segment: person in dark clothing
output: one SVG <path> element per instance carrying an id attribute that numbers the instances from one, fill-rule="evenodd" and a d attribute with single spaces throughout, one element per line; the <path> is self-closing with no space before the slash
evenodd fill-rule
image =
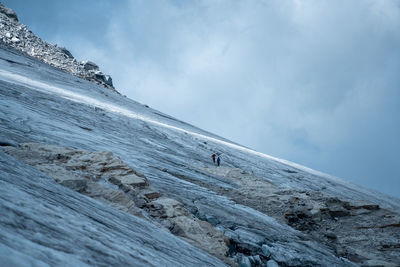
<path id="1" fill-rule="evenodd" d="M 217 166 L 220 166 L 220 157 L 218 155 L 217 160 Z"/>
<path id="2" fill-rule="evenodd" d="M 216 159 L 216 155 L 214 152 L 212 155 L 213 163 L 215 164 Z"/>

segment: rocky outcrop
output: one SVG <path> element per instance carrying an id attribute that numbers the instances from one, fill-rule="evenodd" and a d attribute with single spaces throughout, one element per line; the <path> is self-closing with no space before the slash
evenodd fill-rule
<path id="1" fill-rule="evenodd" d="M 16 21 L 18 21 L 18 18 L 15 12 L 9 8 L 6 7 L 0 3 L 0 13 L 4 14 L 6 16 L 10 19 Z"/>
<path id="2" fill-rule="evenodd" d="M 285 190 L 276 186 L 269 180 L 238 169 L 223 166 L 219 168 L 206 167 L 201 170 L 218 177 L 221 182 L 227 183 L 232 187 L 229 191 L 224 187 L 203 183 L 201 185 L 230 198 L 239 203 L 255 209 L 274 218 L 282 224 L 286 224 L 306 234 L 309 238 L 332 248 L 338 257 L 346 258 L 355 263 L 364 266 L 375 266 L 370 264 L 378 262 L 383 266 L 396 266 L 397 262 L 393 260 L 394 255 L 400 258 L 400 253 L 398 241 L 400 237 L 399 227 L 400 223 L 400 215 L 390 210 L 382 208 L 378 205 L 366 202 L 354 201 L 347 199 L 341 199 L 318 191 L 290 190 Z M 273 267 L 276 262 L 292 266 L 301 264 L 291 260 L 289 249 L 285 251 L 280 247 L 269 246 L 265 244 L 261 245 L 262 239 L 256 235 L 252 235 L 234 225 L 235 232 L 225 230 L 225 234 L 230 240 L 239 256 L 239 263 L 243 266 L 247 266 L 247 262 L 251 261 L 251 266 L 258 266 L 253 262 L 253 257 L 261 257 L 264 264 L 267 259 Z M 188 177 L 170 172 L 177 177 L 188 181 L 195 182 Z"/>
<path id="3" fill-rule="evenodd" d="M 110 76 L 102 73 L 94 62 L 87 61 L 78 62 L 73 56 L 70 51 L 65 48 L 50 44 L 42 40 L 36 36 L 24 25 L 19 22 L 17 16 L 14 11 L 6 7 L 0 3 L 0 41 L 20 51 L 22 51 L 46 63 L 70 73 L 81 78 L 94 82 L 103 86 L 113 91 L 117 92 L 114 87 Z"/>
<path id="4" fill-rule="evenodd" d="M 140 218 L 121 211 L 78 193 L 58 184 L 49 176 L 15 158 L 5 154 L 0 150 L 0 265 L 5 267 L 18 266 L 147 266 L 151 267 L 166 266 L 175 266 L 179 267 L 192 266 L 226 266 L 223 262 L 182 240 L 153 224 Z"/>
<path id="5" fill-rule="evenodd" d="M 209 223 L 194 217 L 190 214 L 183 204 L 173 199 L 164 197 L 160 197 L 152 200 L 145 204 L 145 209 L 152 218 L 154 218 L 172 233 L 177 236 L 185 240 L 193 245 L 203 249 L 213 255 L 231 265 L 235 265 L 233 259 L 228 257 L 229 255 L 229 240 L 222 233 L 218 231 Z"/>
<path id="6" fill-rule="evenodd" d="M 296 193 L 296 196 L 290 198 L 288 204 L 288 208 L 285 213 L 285 217 L 290 225 L 295 228 L 311 235 L 315 239 L 333 248 L 339 257 L 344 257 L 363 266 L 369 266 L 369 263 L 374 261 L 385 262 L 382 266 L 395 266 L 397 262 L 393 262 L 392 255 L 400 255 L 398 240 L 400 240 L 400 231 L 397 225 L 400 221 L 400 215 L 390 210 L 381 208 L 375 204 L 340 199 L 336 197 L 327 196 L 318 192 L 306 192 L 304 193 Z M 385 225 L 389 227 L 381 227 Z"/>
<path id="7" fill-rule="evenodd" d="M 17 158 L 37 168 L 44 173 L 52 177 L 59 183 L 71 189 L 79 192 L 125 212 L 141 217 L 159 225 L 166 230 L 231 265 L 235 265 L 234 260 L 229 257 L 229 240 L 209 223 L 194 217 L 187 211 L 183 204 L 171 198 L 163 197 L 161 193 L 151 189 L 145 176 L 128 166 L 120 159 L 110 152 L 105 151 L 99 152 L 93 152 L 37 143 L 24 143 L 17 147 L 7 146 L 3 148 L 4 152 Z"/>

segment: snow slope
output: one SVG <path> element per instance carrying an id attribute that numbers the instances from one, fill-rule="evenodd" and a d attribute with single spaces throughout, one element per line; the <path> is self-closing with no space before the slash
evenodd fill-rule
<path id="1" fill-rule="evenodd" d="M 239 204 L 225 196 L 210 190 L 211 185 L 229 190 L 237 186 L 221 178 L 222 175 L 204 170 L 213 167 L 209 156 L 214 152 L 221 153 L 222 163 L 226 168 L 235 169 L 269 181 L 281 189 L 317 191 L 352 201 L 367 201 L 398 212 L 400 208 L 399 199 L 364 188 L 341 179 L 317 172 L 308 168 L 249 149 L 161 113 L 106 89 L 56 69 L 5 47 L 0 48 L 0 143 L 15 144 L 26 142 L 39 142 L 95 151 L 107 150 L 116 154 L 129 165 L 146 175 L 151 185 L 162 193 L 183 203 L 194 215 L 211 223 L 233 240 L 248 240 L 247 245 L 257 247 L 266 244 L 273 247 L 275 254 L 286 265 L 297 265 L 352 266 L 350 262 L 337 257 L 332 249 L 310 239 L 303 234 L 250 207 Z M 3 198 L 0 208 L 4 219 L 0 220 L 0 224 L 6 225 L 11 216 L 32 218 L 34 212 L 48 214 L 52 219 L 57 211 L 70 218 L 62 223 L 83 220 L 81 225 L 65 227 L 58 219 L 40 222 L 49 225 L 57 224 L 62 232 L 70 237 L 62 246 L 52 245 L 51 260 L 41 257 L 45 245 L 22 234 L 10 238 L 19 229 L 0 230 L 0 240 L 5 240 L 0 247 L 2 259 L 14 259 L 20 255 L 20 244 L 29 243 L 32 253 L 23 253 L 22 261 L 38 260 L 49 264 L 60 263 L 68 264 L 64 253 L 69 253 L 76 262 L 93 264 L 105 261 L 106 265 L 127 263 L 129 258 L 140 265 L 147 265 L 153 256 L 160 260 L 153 265 L 197 265 L 199 261 L 206 265 L 218 265 L 222 263 L 169 234 L 161 232 L 139 219 L 108 208 L 52 183 L 28 166 L 24 166 L 1 153 L 1 195 L 16 200 L 10 204 Z M 89 226 L 90 235 L 96 235 L 100 232 L 111 234 L 104 242 L 109 243 L 111 239 L 115 242 L 111 248 L 104 244 L 100 248 L 101 252 L 95 253 L 98 248 L 89 248 L 81 254 L 72 249 L 75 245 L 74 238 L 85 224 Z M 97 228 L 97 218 L 92 218 L 98 209 L 102 214 L 101 218 L 107 222 L 103 229 Z M 57 191 L 57 197 L 39 197 L 35 190 L 42 192 Z M 9 205 L 19 205 L 15 197 L 27 208 L 14 209 L 9 215 Z M 71 211 L 71 201 L 84 208 L 80 211 Z M 131 240 L 141 239 L 142 246 L 131 244 Z M 136 256 L 124 254 L 128 246 Z M 47 202 L 51 202 L 51 208 L 45 207 Z M 178 256 L 169 251 L 179 251 Z M 110 256 L 114 261 L 108 262 Z M 87 257 L 90 261 L 81 260 Z M 167 243 L 170 248 L 163 247 Z M 83 243 L 90 241 L 83 239 Z"/>

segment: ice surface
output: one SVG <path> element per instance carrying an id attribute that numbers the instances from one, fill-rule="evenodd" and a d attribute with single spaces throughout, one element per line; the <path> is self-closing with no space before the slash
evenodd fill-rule
<path id="1" fill-rule="evenodd" d="M 214 168 L 210 157 L 213 152 L 221 153 L 222 164 L 268 180 L 280 188 L 320 191 L 347 199 L 368 201 L 395 210 L 400 211 L 399 199 L 364 188 L 341 179 L 317 172 L 308 168 L 249 149 L 170 117 L 89 82 L 77 78 L 29 58 L 24 57 L 3 47 L 0 51 L 0 141 L 12 143 L 29 142 L 39 142 L 95 151 L 106 150 L 113 152 L 135 169 L 146 175 L 151 185 L 165 195 L 181 201 L 187 208 L 232 236 L 239 235 L 258 236 L 259 240 L 256 245 L 260 247 L 264 243 L 271 245 L 282 255 L 300 264 L 317 264 L 322 262 L 328 266 L 343 266 L 351 264 L 335 257 L 331 249 L 305 239 L 304 235 L 260 212 L 246 206 L 241 205 L 202 186 L 201 183 L 215 184 L 229 189 L 232 185 L 220 179 L 218 172 L 225 169 L 216 169 L 217 173 L 207 172 L 204 168 Z M 108 229 L 102 229 L 88 218 L 90 214 L 85 214 L 83 220 L 89 220 L 91 234 L 96 235 L 103 230 L 109 239 L 116 239 L 117 253 L 107 257 L 125 259 L 121 251 L 126 251 L 125 245 L 135 252 L 134 259 L 148 263 L 151 252 L 159 258 L 161 265 L 174 257 L 166 252 L 157 243 L 173 238 L 152 229 L 141 221 L 115 211 L 115 219 L 109 219 L 107 208 L 81 196 L 72 196 L 70 191 L 57 187 L 58 196 L 48 200 L 31 199 L 32 203 L 40 201 L 42 208 L 37 211 L 55 216 L 53 209 L 58 208 L 60 214 L 79 205 L 94 205 L 111 221 Z M 3 183 L 10 193 L 9 198 L 20 199 L 25 206 L 35 192 L 13 189 L 11 179 L 5 177 Z M 65 255 L 62 248 L 52 244 L 52 256 L 57 263 Z M 121 236 L 134 236 L 147 246 L 135 246 Z M 15 163 L 25 184 L 29 182 L 26 176 L 34 170 L 23 171 L 22 167 Z M 62 216 L 71 216 L 68 220 L 78 228 L 87 225 L 76 225 L 77 214 L 67 213 Z M 146 231 L 129 232 L 126 220 L 137 228 L 147 227 Z M 24 240 L 35 251 L 43 253 L 41 246 Z M 26 185 L 45 192 L 53 190 L 40 188 L 36 181 Z M 107 249 L 107 245 L 97 243 L 88 250 Z M 22 246 L 23 235 L 13 239 L 18 246 Z M 203 261 L 205 256 L 199 251 L 193 259 Z M 84 257 L 74 250 L 68 254 L 76 255 L 78 262 Z M 54 204 L 48 212 L 45 206 L 47 200 Z M 221 264 L 212 258 L 208 258 L 209 264 Z M 63 199 L 70 204 L 58 203 L 57 198 Z M 190 260 L 178 253 L 183 262 Z M 23 209 L 27 216 L 33 216 L 27 209 Z M 77 230 L 69 228 L 60 231 L 68 232 Z M 152 235 L 163 236 L 154 241 Z M 174 238 L 176 246 L 184 246 Z M 195 256 L 189 247 L 183 248 Z M 42 221 L 48 226 L 54 222 Z M 67 195 L 75 199 L 72 204 Z M 32 177 L 42 177 L 37 173 Z M 113 229 L 108 235 L 109 227 Z"/>

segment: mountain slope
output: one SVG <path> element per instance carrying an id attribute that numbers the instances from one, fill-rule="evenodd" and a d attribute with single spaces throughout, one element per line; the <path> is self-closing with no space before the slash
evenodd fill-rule
<path id="1" fill-rule="evenodd" d="M 344 266 L 352 264 L 339 256 L 346 257 L 356 263 L 367 265 L 379 262 L 395 266 L 399 253 L 396 243 L 398 239 L 399 200 L 311 170 L 307 168 L 247 149 L 123 97 L 104 88 L 65 73 L 7 47 L 2 47 L 0 51 L 0 140 L 2 144 L 15 145 L 26 142 L 45 143 L 94 151 L 105 150 L 113 152 L 129 165 L 144 174 L 152 186 L 166 196 L 181 201 L 193 216 L 210 223 L 227 237 L 231 244 L 231 256 L 248 263 L 255 259 L 247 256 L 265 255 L 262 249 L 268 248 L 271 257 L 280 264 L 292 266 L 316 265 L 333 266 Z M 1 174 L 4 192 L 17 192 L 29 175 L 40 181 L 40 176 L 28 167 L 18 167 L 19 172 L 10 177 L 15 168 L 8 168 L 7 162 L 14 161 L 1 153 L 2 163 Z M 184 264 L 194 266 L 197 259 L 207 265 L 203 252 L 198 251 L 199 256 L 189 259 L 171 256 L 165 258 L 166 265 Z M 149 236 L 148 249 L 153 253 L 163 252 L 159 241 L 147 230 L 135 234 Z M 223 166 L 219 168 L 212 165 L 210 154 L 215 151 L 221 152 Z M 1 258 L 10 259 L 10 249 L 17 255 L 18 246 L 10 248 L 10 243 L 3 243 Z M 7 207 L 8 200 L 4 199 L 2 213 L 7 218 L 25 216 L 17 212 L 11 216 Z M 133 216 L 114 211 L 103 218 L 125 216 L 123 220 L 136 220 Z M 22 233 L 12 241 L 16 244 L 24 244 L 30 233 Z M 18 230 L 9 227 L 1 232 L 2 240 Z M 65 203 L 79 196 L 62 191 Z M 131 264 L 146 264 L 146 257 L 132 259 Z M 39 197 L 28 202 L 41 203 L 53 200 Z M 67 231 L 72 240 L 78 233 L 71 228 Z M 350 238 L 349 237 L 371 236 L 375 238 L 370 240 Z M 23 253 L 29 259 L 42 260 L 35 255 Z M 193 249 L 188 245 L 179 245 L 180 251 Z M 15 175 L 23 176 L 27 177 L 16 184 Z M 110 226 L 108 230 L 115 227 L 119 234 L 124 233 L 120 226 Z M 210 264 L 221 265 L 209 255 Z M 113 257 L 124 250 L 118 246 Z M 62 190 L 55 185 L 45 190 Z M 28 187 L 34 188 L 35 180 L 30 180 Z M 36 240 L 36 246 L 45 247 L 40 240 Z M 149 227 L 145 222 L 139 221 L 140 227 Z M 94 262 L 98 255 L 88 253 Z M 90 200 L 80 198 L 83 204 Z M 340 224 L 350 228 L 340 229 Z M 88 218 L 87 214 L 78 215 Z"/>
<path id="2" fill-rule="evenodd" d="M 19 22 L 16 13 L 0 4 L 0 147 L 0 259 L 3 266 L 89 265 L 220 266 L 224 265 L 259 266 L 400 266 L 400 200 L 290 162 L 257 152 L 205 131 L 122 96 L 113 88 L 111 77 L 100 72 L 95 63 L 76 61 L 68 50 L 44 42 Z M 213 165 L 210 155 L 216 152 L 222 157 L 222 167 Z"/>
<path id="3" fill-rule="evenodd" d="M 86 61 L 78 62 L 66 48 L 50 44 L 42 40 L 29 30 L 26 26 L 19 22 L 17 15 L 14 11 L 6 7 L 0 2 L 0 41 L 14 48 L 40 60 L 41 61 L 73 74 L 74 75 L 101 85 L 113 91 L 117 92 L 113 86 L 111 77 L 102 73 L 97 65 L 90 61 Z"/>

